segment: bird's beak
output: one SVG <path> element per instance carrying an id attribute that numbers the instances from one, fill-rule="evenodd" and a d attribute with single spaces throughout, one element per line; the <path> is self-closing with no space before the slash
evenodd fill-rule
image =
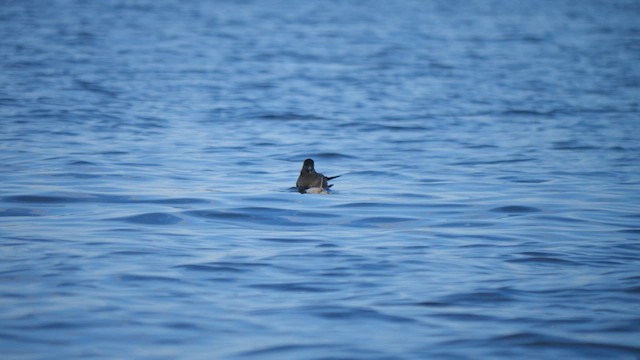
<path id="1" fill-rule="evenodd" d="M 307 168 L 307 172 L 311 173 L 313 169 L 313 167 L 312 166 L 308 166 Z"/>

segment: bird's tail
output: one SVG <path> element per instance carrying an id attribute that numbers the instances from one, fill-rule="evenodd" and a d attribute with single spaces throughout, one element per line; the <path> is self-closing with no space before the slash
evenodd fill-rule
<path id="1" fill-rule="evenodd" d="M 336 175 L 338 176 L 326 177 L 327 180 L 331 180 L 339 177 L 342 175 Z"/>

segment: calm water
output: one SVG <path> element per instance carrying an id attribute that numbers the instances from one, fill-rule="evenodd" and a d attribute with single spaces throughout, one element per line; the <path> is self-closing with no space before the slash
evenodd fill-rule
<path id="1" fill-rule="evenodd" d="M 570 358 L 638 359 L 640 352 L 640 5 L 637 1 L 110 1 L 4 1 L 0 8 L 0 351 L 6 359 L 112 358 L 347 359 Z M 340 175 L 330 195 L 302 195 L 292 190 L 303 160 L 310 156 L 325 175 Z"/>

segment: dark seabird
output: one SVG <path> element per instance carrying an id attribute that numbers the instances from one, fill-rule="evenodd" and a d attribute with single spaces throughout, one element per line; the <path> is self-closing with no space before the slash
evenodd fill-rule
<path id="1" fill-rule="evenodd" d="M 311 159 L 305 159 L 301 171 L 296 183 L 296 187 L 300 193 L 326 193 L 326 190 L 330 188 L 333 184 L 328 184 L 328 180 L 336 178 L 340 176 L 327 177 L 322 174 L 315 171 L 314 166 L 314 161 Z"/>

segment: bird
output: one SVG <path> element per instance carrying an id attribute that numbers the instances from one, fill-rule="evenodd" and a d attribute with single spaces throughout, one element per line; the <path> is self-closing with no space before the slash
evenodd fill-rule
<path id="1" fill-rule="evenodd" d="M 313 159 L 308 158 L 304 160 L 303 165 L 296 183 L 296 187 L 300 193 L 326 193 L 326 190 L 330 188 L 333 184 L 328 184 L 328 181 L 336 178 L 340 176 L 327 177 L 322 174 L 315 171 Z"/>

